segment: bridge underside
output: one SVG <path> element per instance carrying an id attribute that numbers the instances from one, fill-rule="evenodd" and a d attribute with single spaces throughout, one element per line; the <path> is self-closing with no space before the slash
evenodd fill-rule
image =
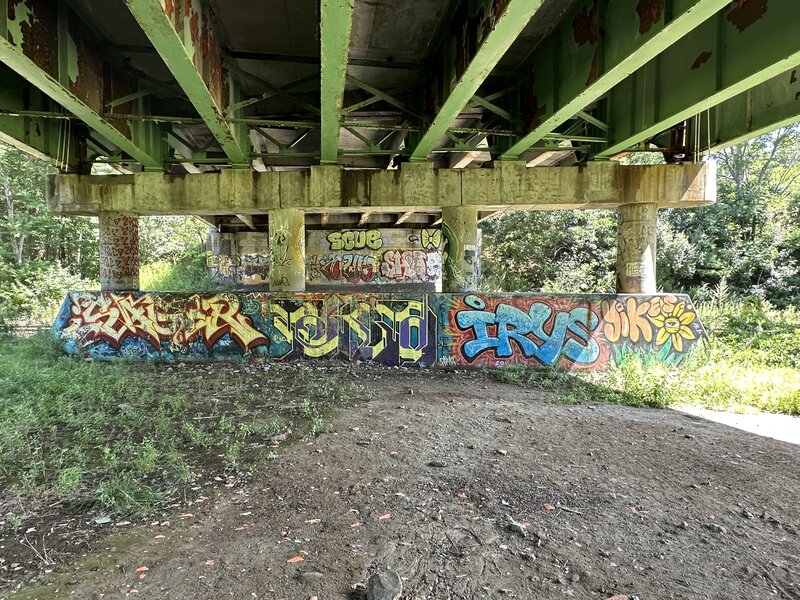
<path id="1" fill-rule="evenodd" d="M 420 292 L 468 294 L 477 290 L 480 271 L 480 222 L 511 210 L 614 209 L 618 212 L 617 290 L 651 296 L 656 292 L 656 218 L 659 208 L 693 208 L 715 201 L 715 171 L 706 154 L 800 119 L 800 14 L 794 0 L 305 0 L 259 3 L 243 0 L 0 0 L 0 139 L 48 161 L 61 169 L 49 186 L 48 205 L 56 214 L 100 216 L 101 287 L 112 293 L 138 290 L 138 215 L 194 214 L 211 224 L 209 270 L 233 284 L 278 293 L 317 290 L 322 277 L 334 278 L 337 293 L 357 292 L 368 285 L 407 281 L 409 272 L 426 278 Z M 617 159 L 639 152 L 660 152 L 667 165 L 622 167 Z M 101 164 L 117 175 L 94 175 Z"/>
<path id="2" fill-rule="evenodd" d="M 121 171 L 155 170 L 170 173 L 199 173 L 235 167 L 261 171 L 302 169 L 319 164 L 337 164 L 347 168 L 388 169 L 408 161 L 428 161 L 438 168 L 478 167 L 499 160 L 520 160 L 530 165 L 574 164 L 639 151 L 663 151 L 670 161 L 694 160 L 702 153 L 798 119 L 799 14 L 793 0 L 495 0 L 301 0 L 258 4 L 242 0 L 112 0 L 4 0 L 0 5 L 0 78 L 6 91 L 0 99 L 1 138 L 53 162 L 65 170 L 86 173 L 93 164 L 106 163 Z"/>

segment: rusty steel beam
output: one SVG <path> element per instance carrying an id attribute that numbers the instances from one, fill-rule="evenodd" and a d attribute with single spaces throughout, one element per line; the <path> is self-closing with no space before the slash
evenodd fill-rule
<path id="1" fill-rule="evenodd" d="M 342 119 L 343 96 L 346 82 L 354 0 L 322 0 L 320 4 L 321 87 L 320 95 L 321 107 L 321 146 L 320 159 L 323 164 L 334 164 L 338 162 L 340 130 Z"/>
<path id="2" fill-rule="evenodd" d="M 680 40 L 729 4 L 730 0 L 675 0 L 668 8 L 663 0 L 620 0 L 613 2 L 588 0 L 578 4 L 547 39 L 538 46 L 519 76 L 524 83 L 519 100 L 523 109 L 526 133 L 514 142 L 500 157 L 505 160 L 515 160 L 524 152 L 544 139 L 568 120 L 578 115 L 582 119 L 588 117 L 582 110 L 599 99 L 631 74 L 674 44 L 680 44 Z"/>
<path id="3" fill-rule="evenodd" d="M 612 90 L 609 97 L 609 121 L 612 126 L 608 144 L 598 153 L 597 157 L 610 157 L 642 145 L 667 130 L 753 89 L 790 70 L 800 63 L 800 11 L 796 0 L 742 0 L 730 4 L 713 18 L 704 23 Z M 768 97 L 756 107 L 764 112 L 763 118 L 769 120 L 777 109 Z M 783 101 L 781 87 L 775 87 L 775 103 Z"/>
<path id="4" fill-rule="evenodd" d="M 797 66 L 734 97 L 691 119 L 687 137 L 691 153 L 716 152 L 778 129 L 800 122 L 800 65 Z"/>
<path id="5" fill-rule="evenodd" d="M 159 0 L 124 0 L 127 6 L 225 153 L 231 163 L 236 167 L 249 167 L 249 146 L 246 127 L 231 125 L 225 118 L 225 109 L 231 101 L 233 81 L 223 65 L 218 42 L 211 25 L 211 14 L 200 0 L 187 0 L 183 2 L 163 2 Z"/>
<path id="6" fill-rule="evenodd" d="M 542 0 L 478 0 L 473 2 L 462 0 L 457 4 L 452 20 L 434 56 L 433 78 L 428 87 L 428 111 L 437 114 L 411 153 L 411 161 L 425 161 L 451 126 L 456 118 L 474 97 L 481 85 L 542 4 Z"/>
<path id="7" fill-rule="evenodd" d="M 81 120 L 100 135 L 148 169 L 160 169 L 163 163 L 161 138 L 153 129 L 153 124 L 130 123 L 127 119 L 111 115 L 104 115 L 106 105 L 122 96 L 139 92 L 144 88 L 132 75 L 104 60 L 93 38 L 76 14 L 63 2 L 40 0 L 21 0 L 7 5 L 2 13 L 6 17 L 0 40 L 0 60 L 28 82 Z M 139 97 L 120 104 L 117 108 L 124 113 L 132 113 L 145 106 L 146 98 Z"/>

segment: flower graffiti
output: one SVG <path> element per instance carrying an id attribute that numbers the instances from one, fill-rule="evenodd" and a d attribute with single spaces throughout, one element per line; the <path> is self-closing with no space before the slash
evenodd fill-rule
<path id="1" fill-rule="evenodd" d="M 662 345 L 668 342 L 680 353 L 683 349 L 684 340 L 692 340 L 696 339 L 696 335 L 689 326 L 696 318 L 696 313 L 687 310 L 685 301 L 681 301 L 674 305 L 672 308 L 649 317 L 650 320 L 659 328 L 656 337 L 656 345 Z"/>
<path id="2" fill-rule="evenodd" d="M 688 297 L 675 295 L 634 296 L 586 295 L 387 293 L 365 294 L 314 293 L 305 294 L 249 292 L 211 294 L 77 292 L 69 293 L 52 328 L 55 336 L 68 352 L 102 358 L 124 357 L 145 360 L 225 360 L 260 357 L 267 360 L 336 359 L 402 366 L 462 365 L 498 367 L 508 365 L 546 366 L 561 368 L 598 368 L 623 361 L 632 354 L 652 357 L 677 366 L 705 333 Z"/>

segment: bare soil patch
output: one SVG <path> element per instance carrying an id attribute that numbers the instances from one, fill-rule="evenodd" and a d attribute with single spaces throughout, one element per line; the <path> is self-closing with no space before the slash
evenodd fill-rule
<path id="1" fill-rule="evenodd" d="M 120 597 L 194 599 L 244 598 L 299 599 L 359 598 L 360 586 L 371 573 L 391 567 L 403 578 L 405 599 L 532 598 L 607 598 L 616 594 L 649 598 L 800 598 L 800 448 L 673 411 L 606 405 L 562 405 L 557 390 L 544 392 L 495 382 L 482 374 L 350 368 L 365 393 L 331 421 L 329 433 L 281 442 L 276 459 L 264 462 L 248 483 L 220 488 L 205 501 L 177 509 L 174 515 L 109 536 L 95 538 L 86 557 L 62 564 L 18 592 L 9 586 L 0 598 L 103 598 Z M 2 556 L 9 561 L 13 541 L 6 536 Z"/>

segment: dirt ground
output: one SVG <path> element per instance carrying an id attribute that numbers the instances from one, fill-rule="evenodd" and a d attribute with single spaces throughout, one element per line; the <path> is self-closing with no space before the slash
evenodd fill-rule
<path id="1" fill-rule="evenodd" d="M 373 399 L 345 411 L 332 421 L 332 431 L 312 439 L 288 440 L 247 484 L 228 487 L 206 500 L 146 526 L 132 525 L 98 541 L 88 556 L 40 577 L 37 585 L 0 593 L 0 598 L 136 598 L 305 600 L 364 597 L 360 586 L 372 572 L 391 567 L 404 579 L 404 599 L 539 598 L 608 598 L 617 594 L 644 599 L 712 599 L 767 598 L 800 599 L 800 446 L 765 438 L 673 411 L 610 406 L 557 404 L 557 394 L 497 383 L 480 373 L 372 371 L 361 381 Z"/>

